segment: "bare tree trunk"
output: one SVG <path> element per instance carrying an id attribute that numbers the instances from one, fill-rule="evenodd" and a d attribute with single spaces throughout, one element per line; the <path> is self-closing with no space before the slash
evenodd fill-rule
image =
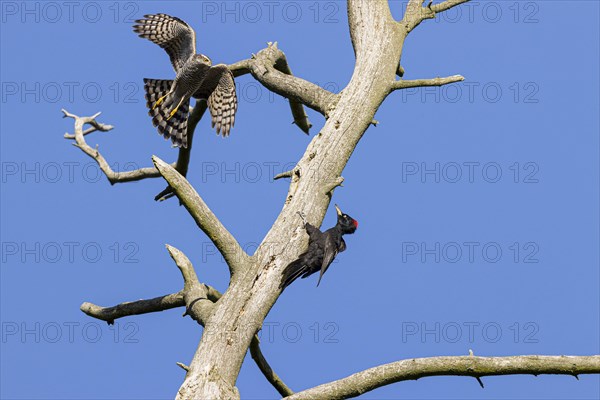
<path id="1" fill-rule="evenodd" d="M 301 224 L 296 212 L 302 210 L 310 221 L 322 221 L 331 198 L 331 192 L 340 181 L 341 173 L 358 142 L 370 125 L 378 108 L 390 91 L 390 84 L 394 79 L 399 61 L 404 37 L 391 14 L 386 0 L 350 0 L 349 5 L 350 27 L 357 58 L 355 72 L 349 84 L 344 90 L 335 109 L 331 110 L 325 126 L 313 140 L 296 168 L 299 173 L 292 183 L 285 207 L 250 262 L 234 275 L 229 288 L 218 304 L 215 314 L 210 318 L 186 379 L 178 394 L 179 399 L 200 398 L 229 398 L 237 395 L 234 385 L 252 337 L 260 329 L 265 318 L 279 296 L 279 286 L 282 270 L 301 253 L 306 243 L 306 238 L 300 229 Z"/>

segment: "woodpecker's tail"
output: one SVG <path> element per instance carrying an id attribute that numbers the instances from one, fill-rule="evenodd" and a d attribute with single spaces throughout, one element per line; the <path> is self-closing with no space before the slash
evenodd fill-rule
<path id="1" fill-rule="evenodd" d="M 301 276 L 306 272 L 307 272 L 304 263 L 301 257 L 294 261 L 289 264 L 284 270 L 282 276 L 282 280 L 280 284 L 280 289 L 284 289 Z"/>
<path id="2" fill-rule="evenodd" d="M 179 104 L 180 99 L 175 98 L 170 92 L 173 82 L 172 80 L 166 80 L 148 79 L 144 78 L 144 86 L 146 103 L 149 110 L 149 114 L 152 118 L 153 125 L 157 127 L 159 132 L 167 139 L 171 139 L 176 146 L 187 148 L 187 124 L 189 109 L 189 99 Z M 177 111 L 172 113 L 178 105 Z"/>

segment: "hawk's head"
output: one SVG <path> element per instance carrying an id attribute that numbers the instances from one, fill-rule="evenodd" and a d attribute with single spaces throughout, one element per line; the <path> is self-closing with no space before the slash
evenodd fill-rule
<path id="1" fill-rule="evenodd" d="M 203 64 L 205 64 L 209 66 L 212 66 L 212 62 L 208 56 L 201 54 L 196 54 L 195 57 L 197 61 Z"/>

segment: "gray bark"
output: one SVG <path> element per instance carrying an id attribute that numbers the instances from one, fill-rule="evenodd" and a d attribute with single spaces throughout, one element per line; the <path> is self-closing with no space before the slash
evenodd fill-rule
<path id="1" fill-rule="evenodd" d="M 283 269 L 301 253 L 306 246 L 307 238 L 300 229 L 300 219 L 297 215 L 298 211 L 304 212 L 308 220 L 321 222 L 331 199 L 332 191 L 340 181 L 342 171 L 360 139 L 370 125 L 378 108 L 390 91 L 390 85 L 394 81 L 403 43 L 403 33 L 391 15 L 387 1 L 379 0 L 364 1 L 350 0 L 348 4 L 351 34 L 357 59 L 355 71 L 349 84 L 343 91 L 335 108 L 329 114 L 329 118 L 320 133 L 314 137 L 296 168 L 299 173 L 291 184 L 287 199 L 282 211 L 256 252 L 243 267 L 243 273 L 233 275 L 230 285 L 208 322 L 186 378 L 178 393 L 177 399 L 208 398 L 227 398 L 236 396 L 235 383 L 245 355 L 255 333 L 260 329 L 265 318 L 280 294 L 279 285 Z"/>
<path id="2" fill-rule="evenodd" d="M 476 378 L 483 388 L 480 377 L 505 375 L 524 374 L 538 375 L 543 374 L 552 374 L 571 375 L 578 379 L 579 374 L 598 374 L 600 370 L 600 356 L 569 357 L 565 356 L 532 356 L 490 357 L 458 356 L 456 357 L 436 357 L 404 360 L 379 366 L 362 371 L 345 378 L 300 392 L 288 397 L 289 400 L 312 399 L 344 399 L 356 396 L 382 386 L 402 381 L 411 380 L 434 376 L 468 376 Z"/>

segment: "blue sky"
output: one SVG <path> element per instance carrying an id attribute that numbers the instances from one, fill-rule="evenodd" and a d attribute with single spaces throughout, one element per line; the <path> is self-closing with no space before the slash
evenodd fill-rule
<path id="1" fill-rule="evenodd" d="M 298 391 L 383 363 L 414 357 L 468 354 L 470 348 L 477 355 L 560 354 L 587 355 L 599 353 L 599 81 L 599 5 L 593 1 L 476 2 L 421 25 L 407 39 L 402 60 L 407 79 L 463 74 L 467 82 L 441 89 L 413 90 L 393 93 L 377 112 L 379 126 L 368 130 L 344 172 L 345 185 L 335 192 L 334 201 L 361 224 L 317 289 L 316 278 L 295 282 L 272 308 L 262 333 L 262 349 L 272 366 L 291 388 Z M 104 306 L 179 291 L 183 282 L 163 246 L 166 242 L 183 250 L 194 263 L 201 280 L 224 291 L 228 276 L 226 265 L 176 200 L 156 204 L 152 197 L 166 186 L 160 179 L 110 186 L 89 158 L 61 137 L 73 128 L 72 120 L 61 119 L 61 107 L 81 116 L 103 111 L 99 120 L 116 126 L 111 133 L 94 133 L 86 139 L 119 169 L 150 165 L 153 153 L 171 162 L 178 154 L 154 130 L 144 108 L 142 78 L 173 78 L 169 59 L 159 47 L 132 34 L 130 20 L 161 11 L 184 19 L 197 30 L 198 49 L 216 62 L 233 63 L 277 40 L 295 74 L 338 92 L 350 80 L 354 61 L 348 33 L 345 3 L 329 1 L 265 2 L 2 2 L 0 151 L 2 168 L 1 213 L 1 398 L 14 399 L 172 399 L 185 374 L 174 363 L 191 361 L 202 330 L 179 310 L 122 319 L 112 328 L 80 313 L 78 305 L 87 300 Z M 237 123 L 229 139 L 218 138 L 204 119 L 197 130 L 189 178 L 216 214 L 246 249 L 256 248 L 279 213 L 288 185 L 270 178 L 295 163 L 310 140 L 293 125 L 287 102 L 246 76 L 237 80 L 240 103 Z M 473 378 L 443 377 L 396 384 L 365 394 L 364 399 L 449 399 L 592 399 L 600 397 L 598 376 L 484 377 L 484 391 Z M 237 383 L 243 398 L 261 399 L 278 397 L 248 356 Z M 325 121 L 309 110 L 316 134 Z M 336 219 L 332 208 L 323 223 L 328 228 Z M 401 16 L 402 2 L 391 2 L 394 15 Z"/>

